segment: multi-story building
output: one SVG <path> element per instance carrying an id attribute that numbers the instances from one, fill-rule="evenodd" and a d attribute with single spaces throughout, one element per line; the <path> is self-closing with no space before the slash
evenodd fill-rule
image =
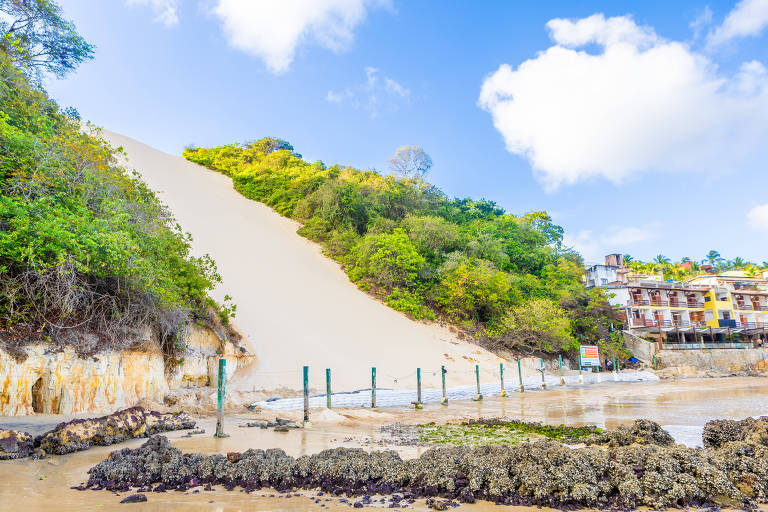
<path id="1" fill-rule="evenodd" d="M 713 347 L 733 347 L 751 345 L 756 339 L 768 339 L 768 278 L 747 276 L 742 272 L 735 271 L 714 275 L 710 274 L 697 276 L 685 282 L 664 281 L 657 276 L 643 276 L 628 274 L 625 282 L 615 282 L 603 286 L 610 303 L 620 310 L 629 331 L 640 336 L 657 338 L 660 342 L 689 347 L 705 345 Z"/>

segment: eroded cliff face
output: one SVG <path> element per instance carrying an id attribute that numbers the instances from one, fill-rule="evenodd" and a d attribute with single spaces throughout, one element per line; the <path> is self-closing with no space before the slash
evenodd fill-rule
<path id="1" fill-rule="evenodd" d="M 107 413 L 135 405 L 141 401 L 161 402 L 170 389 L 214 385 L 218 377 L 218 358 L 227 358 L 227 375 L 229 379 L 239 367 L 252 363 L 253 357 L 247 350 L 221 339 L 214 331 L 206 327 L 193 326 L 186 337 L 188 346 L 183 362 L 176 368 L 166 370 L 162 353 L 158 350 L 131 350 L 100 353 L 90 357 L 79 357 L 73 349 L 53 350 L 44 343 L 25 346 L 26 358 L 20 362 L 0 348 L 0 415 L 29 415 L 37 413 L 67 414 L 84 413 Z"/>

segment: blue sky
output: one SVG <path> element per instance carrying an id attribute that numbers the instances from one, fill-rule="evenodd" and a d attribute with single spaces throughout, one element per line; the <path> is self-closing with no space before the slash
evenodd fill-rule
<path id="1" fill-rule="evenodd" d="M 450 195 L 492 199 L 512 213 L 546 209 L 566 230 L 568 241 L 592 261 L 609 252 L 624 252 L 646 260 L 661 252 L 672 258 L 701 258 L 710 249 L 760 262 L 768 259 L 768 182 L 764 170 L 768 149 L 768 95 L 767 50 L 768 0 L 712 2 L 666 2 L 318 0 L 60 0 L 65 13 L 97 48 L 96 57 L 66 79 L 47 82 L 48 91 L 63 105 L 77 107 L 83 118 L 176 155 L 188 144 L 210 146 L 270 136 L 288 139 L 305 158 L 387 171 L 387 159 L 400 145 L 421 145 L 435 161 L 429 179 Z"/>

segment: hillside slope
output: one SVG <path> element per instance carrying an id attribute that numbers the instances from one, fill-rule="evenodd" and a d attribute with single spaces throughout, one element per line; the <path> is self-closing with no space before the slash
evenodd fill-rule
<path id="1" fill-rule="evenodd" d="M 114 146 L 122 146 L 128 154 L 128 167 L 136 169 L 147 183 L 169 207 L 184 229 L 192 234 L 194 251 L 208 254 L 216 261 L 223 281 L 212 295 L 220 302 L 226 293 L 232 297 L 238 308 L 235 321 L 246 335 L 259 360 L 258 364 L 236 377 L 232 385 L 242 390 L 253 389 L 301 388 L 301 366 L 310 365 L 310 387 L 324 390 L 325 367 L 333 370 L 333 390 L 343 391 L 370 387 L 370 367 L 377 366 L 378 386 L 390 388 L 414 388 L 416 367 L 423 368 L 425 386 L 439 386 L 439 367 L 446 364 L 450 386 L 474 383 L 474 360 L 481 365 L 483 381 L 491 379 L 498 369 L 498 357 L 475 345 L 459 339 L 445 328 L 416 322 L 378 302 L 356 288 L 337 264 L 323 255 L 319 246 L 296 234 L 297 223 L 280 215 L 265 205 L 249 200 L 234 190 L 228 177 L 118 134 L 105 131 L 104 135 Z"/>

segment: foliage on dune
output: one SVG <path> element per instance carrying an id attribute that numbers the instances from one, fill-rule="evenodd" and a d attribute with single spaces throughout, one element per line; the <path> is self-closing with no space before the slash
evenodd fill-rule
<path id="1" fill-rule="evenodd" d="M 234 188 L 247 197 L 267 204 L 278 212 L 303 223 L 298 233 L 323 245 L 328 255 L 342 264 L 353 283 L 381 298 L 386 304 L 417 319 L 442 319 L 511 350 L 556 352 L 574 348 L 579 341 L 607 340 L 612 311 L 599 291 L 586 291 L 582 283 L 582 258 L 563 246 L 563 230 L 544 212 L 532 212 L 518 216 L 507 213 L 491 200 L 451 199 L 423 179 L 424 172 L 403 173 L 399 176 L 304 161 L 288 142 L 267 137 L 252 143 L 227 145 L 215 148 L 188 147 L 183 154 L 188 159 L 232 177 Z"/>

